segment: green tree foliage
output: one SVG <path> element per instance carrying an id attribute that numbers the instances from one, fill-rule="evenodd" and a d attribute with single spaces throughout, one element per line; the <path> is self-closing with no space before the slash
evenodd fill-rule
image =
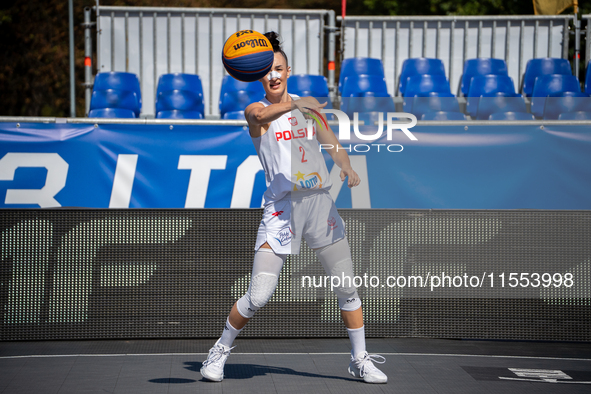
<path id="1" fill-rule="evenodd" d="M 68 44 L 68 2 L 59 0 L 35 1 L 18 0 L 3 3 L 0 13 L 0 83 L 1 101 L 0 106 L 2 115 L 49 115 L 64 116 L 69 105 Z"/>
<path id="2" fill-rule="evenodd" d="M 69 31 L 69 13 L 67 0 L 4 0 L 0 5 L 0 116 L 50 116 L 63 117 L 70 116 Z M 85 108 L 84 93 L 84 29 L 81 25 L 83 21 L 85 7 L 92 7 L 97 3 L 93 0 L 74 0 L 75 53 L 76 105 L 77 116 L 84 116 Z M 212 7 L 213 1 L 191 0 L 162 0 L 156 1 L 129 0 L 125 1 L 101 1 L 102 5 L 151 6 L 159 6 Z M 95 42 L 96 32 L 93 28 L 92 33 Z"/>
<path id="3" fill-rule="evenodd" d="M 417 3 L 410 1 L 388 0 L 384 1 L 376 0 L 364 0 L 363 3 L 367 8 L 367 14 L 389 15 L 494 15 L 533 14 L 533 5 L 531 1 L 517 0 L 440 0 L 420 1 Z"/>

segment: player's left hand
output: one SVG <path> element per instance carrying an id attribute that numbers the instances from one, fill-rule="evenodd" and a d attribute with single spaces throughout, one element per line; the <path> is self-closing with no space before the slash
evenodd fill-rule
<path id="1" fill-rule="evenodd" d="M 304 114 L 305 119 L 314 119 L 310 116 L 309 112 L 316 113 L 320 113 L 323 108 L 329 103 L 327 102 L 323 103 L 319 103 L 317 99 L 313 97 L 301 97 L 293 102 L 293 105 Z"/>
<path id="2" fill-rule="evenodd" d="M 357 173 L 350 166 L 348 167 L 342 168 L 340 174 L 341 179 L 343 182 L 347 176 L 348 178 L 348 187 L 351 188 L 359 185 L 360 183 L 360 179 Z"/>

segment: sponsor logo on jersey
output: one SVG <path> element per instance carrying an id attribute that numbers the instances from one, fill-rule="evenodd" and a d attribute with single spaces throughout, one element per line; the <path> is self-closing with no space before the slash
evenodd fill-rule
<path id="1" fill-rule="evenodd" d="M 296 177 L 294 185 L 293 191 L 297 191 L 314 189 L 318 189 L 322 188 L 322 179 L 319 173 L 315 172 L 309 174 L 305 174 L 299 171 L 295 174 L 292 174 Z"/>
<path id="2" fill-rule="evenodd" d="M 325 120 L 321 113 L 311 108 L 305 107 L 306 111 L 307 110 L 311 112 L 303 112 L 302 111 L 303 115 L 308 116 L 316 121 L 316 122 L 319 126 L 321 130 L 322 129 L 328 130 L 328 125 Z"/>
<path id="3" fill-rule="evenodd" d="M 275 239 L 283 246 L 287 245 L 291 242 L 292 238 L 292 232 L 290 228 L 291 227 L 284 227 L 283 229 L 279 230 L 280 231 L 276 234 Z"/>
<path id="4" fill-rule="evenodd" d="M 327 221 L 327 222 L 330 227 L 332 231 L 333 230 L 338 227 L 336 224 L 336 219 L 334 217 L 330 217 Z"/>
<path id="5" fill-rule="evenodd" d="M 284 211 L 278 211 L 274 213 L 271 215 L 277 217 L 284 213 Z"/>

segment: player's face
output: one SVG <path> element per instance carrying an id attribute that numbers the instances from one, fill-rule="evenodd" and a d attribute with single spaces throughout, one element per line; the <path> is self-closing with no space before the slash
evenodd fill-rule
<path id="1" fill-rule="evenodd" d="M 291 69 L 287 66 L 287 62 L 284 56 L 279 52 L 274 52 L 274 62 L 272 67 L 268 74 L 260 80 L 264 87 L 267 93 L 276 94 L 282 94 L 286 90 L 287 82 Z"/>

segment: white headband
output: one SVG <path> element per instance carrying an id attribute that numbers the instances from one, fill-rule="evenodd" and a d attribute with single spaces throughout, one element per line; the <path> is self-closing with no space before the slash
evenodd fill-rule
<path id="1" fill-rule="evenodd" d="M 278 72 L 273 70 L 267 75 L 267 79 L 270 81 L 275 78 L 280 78 L 281 76 L 282 75 Z"/>

